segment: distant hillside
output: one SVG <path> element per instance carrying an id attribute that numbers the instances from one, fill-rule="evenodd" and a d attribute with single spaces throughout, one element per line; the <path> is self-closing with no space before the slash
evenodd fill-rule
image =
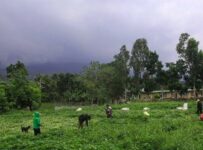
<path id="1" fill-rule="evenodd" d="M 30 75 L 32 76 L 38 74 L 45 74 L 62 73 L 80 73 L 82 70 L 88 63 L 84 64 L 86 63 L 43 63 L 41 64 L 33 64 L 27 65 L 25 64 L 28 70 Z M 5 68 L 0 68 L 0 73 L 4 75 L 6 74 L 6 68 L 5 70 L 6 66 Z"/>

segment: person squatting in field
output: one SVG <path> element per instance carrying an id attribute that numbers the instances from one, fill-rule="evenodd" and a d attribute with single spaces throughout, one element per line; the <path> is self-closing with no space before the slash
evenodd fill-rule
<path id="1" fill-rule="evenodd" d="M 40 127 L 41 126 L 40 121 L 40 116 L 39 112 L 34 112 L 33 122 L 33 126 L 34 134 L 35 135 L 41 134 Z"/>
<path id="2" fill-rule="evenodd" d="M 106 107 L 105 111 L 106 111 L 107 118 L 112 118 L 112 107 L 107 104 Z"/>

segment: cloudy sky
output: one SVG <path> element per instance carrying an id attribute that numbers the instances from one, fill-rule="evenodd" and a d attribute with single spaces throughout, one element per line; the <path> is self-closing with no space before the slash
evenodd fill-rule
<path id="1" fill-rule="evenodd" d="M 141 38 L 147 38 L 148 45 L 151 50 L 156 50 L 163 62 L 167 62 L 176 60 L 177 56 L 175 48 L 180 34 L 184 32 L 188 32 L 193 37 L 200 41 L 200 48 L 203 48 L 203 20 L 203 0 L 124 0 L 40 0 L 0 0 L 0 62 L 4 64 L 14 63 L 17 60 L 21 60 L 26 63 L 66 62 L 88 62 L 91 60 L 97 60 L 101 62 L 106 62 L 111 61 L 114 55 L 118 53 L 121 46 L 125 43 L 130 51 L 136 39 Z"/>

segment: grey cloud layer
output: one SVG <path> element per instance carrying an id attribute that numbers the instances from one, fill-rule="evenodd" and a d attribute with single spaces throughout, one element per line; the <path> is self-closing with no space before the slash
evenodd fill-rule
<path id="1" fill-rule="evenodd" d="M 168 1 L 164 0 L 158 0 L 154 1 L 148 0 L 145 1 L 141 0 L 105 0 L 101 1 L 97 0 L 23 0 L 1 0 L 0 3 L 0 62 L 7 63 L 13 63 L 19 58 L 27 63 L 46 62 L 54 62 L 58 61 L 65 62 L 86 62 L 91 60 L 108 61 L 115 55 L 123 44 L 126 44 L 129 50 L 131 50 L 132 45 L 137 38 L 147 38 L 150 49 L 156 50 L 159 55 L 161 60 L 165 62 L 170 61 L 174 61 L 177 57 L 175 49 L 180 33 L 185 32 L 189 33 L 199 41 L 203 41 L 203 30 L 201 30 L 203 23 L 201 19 L 203 16 L 203 1 L 199 0 L 194 1 L 188 0 L 172 0 Z M 202 47 L 201 42 L 199 47 Z"/>

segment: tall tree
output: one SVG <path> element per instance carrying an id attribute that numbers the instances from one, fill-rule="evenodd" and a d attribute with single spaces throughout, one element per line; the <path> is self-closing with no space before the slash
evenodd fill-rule
<path id="1" fill-rule="evenodd" d="M 147 58 L 148 58 L 149 53 L 149 49 L 147 45 L 147 40 L 145 39 L 137 39 L 134 44 L 132 49 L 131 54 L 130 65 L 132 66 L 134 73 L 134 77 L 137 78 L 141 78 L 141 74 L 144 70 Z"/>
<path id="2" fill-rule="evenodd" d="M 155 83 L 157 76 L 158 78 L 158 73 L 160 73 L 160 71 L 162 68 L 163 67 L 161 62 L 158 59 L 159 57 L 157 53 L 155 52 L 149 51 L 149 54 L 146 60 L 145 67 L 145 69 L 143 73 L 143 79 L 144 91 L 148 93 L 149 93 L 154 90 L 158 88 L 158 85 L 156 81 Z"/>
<path id="3" fill-rule="evenodd" d="M 114 57 L 115 60 L 112 63 L 112 64 L 115 68 L 116 73 L 119 79 L 121 84 L 120 85 L 120 86 L 122 89 L 121 93 L 118 95 L 121 95 L 125 93 L 125 99 L 126 97 L 127 87 L 130 67 L 129 66 L 129 61 L 130 55 L 129 57 L 129 52 L 126 47 L 127 46 L 123 45 L 120 50 L 120 52 L 116 55 Z"/>
<path id="4" fill-rule="evenodd" d="M 146 61 L 148 57 L 149 53 L 149 49 L 147 45 L 147 40 L 145 39 L 137 39 L 134 44 L 131 52 L 130 65 L 132 67 L 134 74 L 134 78 L 133 76 L 134 83 L 131 83 L 131 89 L 133 89 L 135 95 L 139 95 L 140 90 L 143 88 L 142 77 L 142 75 L 145 69 L 146 65 Z"/>
<path id="5" fill-rule="evenodd" d="M 25 66 L 22 62 L 18 61 L 17 62 L 16 64 L 11 64 L 6 68 L 7 72 L 7 78 L 10 79 L 15 78 L 19 78 L 26 79 L 27 81 L 28 72 Z"/>
<path id="6" fill-rule="evenodd" d="M 145 73 L 146 71 L 149 75 L 153 75 L 157 74 L 157 72 L 161 70 L 163 66 L 161 62 L 160 60 L 159 62 L 159 57 L 157 53 L 155 52 L 149 51 L 149 54 L 146 60 L 145 66 L 146 70 Z"/>
<path id="7" fill-rule="evenodd" d="M 100 92 L 97 90 L 99 89 L 98 85 L 99 87 L 98 80 L 98 75 L 101 68 L 101 64 L 100 63 L 96 61 L 92 61 L 88 67 L 87 65 L 86 69 L 85 67 L 81 75 L 81 80 L 86 88 L 86 92 L 88 96 L 88 99 L 91 101 L 92 105 L 94 101 L 98 99 L 97 96 L 99 95 L 96 93 Z"/>
<path id="8" fill-rule="evenodd" d="M 28 79 L 28 74 L 27 70 L 25 66 L 22 62 L 18 61 L 15 65 L 12 64 L 7 67 L 7 71 L 8 85 L 6 89 L 6 95 L 8 99 L 8 102 L 13 104 L 16 107 L 24 108 L 25 107 L 29 107 L 31 111 L 32 110 L 33 104 L 34 102 L 35 104 L 40 102 L 41 96 L 39 96 L 37 100 L 35 96 L 35 94 L 40 95 L 40 89 L 39 92 L 36 93 L 38 87 L 30 82 Z"/>
<path id="9" fill-rule="evenodd" d="M 167 63 L 166 66 L 168 69 L 167 71 L 166 69 L 167 79 L 168 82 L 167 83 L 168 88 L 171 92 L 175 91 L 176 93 L 176 97 L 175 97 L 177 100 L 177 93 L 179 93 L 181 95 L 187 91 L 187 87 L 183 81 L 181 80 L 183 80 L 183 76 L 184 70 L 182 65 L 180 61 L 175 62 L 177 63 Z"/>
<path id="10" fill-rule="evenodd" d="M 111 101 L 114 102 L 118 100 L 122 97 L 123 97 L 123 93 L 124 91 L 123 87 L 123 83 L 119 75 L 118 74 L 117 69 L 111 64 L 102 64 L 101 67 L 101 69 L 98 75 L 99 75 L 98 81 L 100 86 L 99 85 L 99 89 L 102 89 L 103 91 L 102 95 L 108 100 L 104 100 L 107 102 Z"/>
<path id="11" fill-rule="evenodd" d="M 183 33 L 180 35 L 179 42 L 176 48 L 178 55 L 179 53 L 179 58 L 184 62 L 187 67 L 187 73 L 189 78 L 188 78 L 191 83 L 191 85 L 194 91 L 194 96 L 195 94 L 196 96 L 195 91 L 197 87 L 196 85 L 198 80 L 200 80 L 199 77 L 199 64 L 201 64 L 202 60 L 201 56 L 200 58 L 201 53 L 201 49 L 200 51 L 198 47 L 199 44 L 200 43 L 193 38 L 190 38 L 190 35 L 187 33 Z"/>
<path id="12" fill-rule="evenodd" d="M 203 83 L 202 84 L 203 80 L 203 52 L 202 49 L 199 53 L 198 57 L 200 58 L 198 58 L 200 61 L 198 65 L 199 70 L 198 68 L 199 75 L 198 79 L 199 78 L 201 82 L 201 86 Z"/>

